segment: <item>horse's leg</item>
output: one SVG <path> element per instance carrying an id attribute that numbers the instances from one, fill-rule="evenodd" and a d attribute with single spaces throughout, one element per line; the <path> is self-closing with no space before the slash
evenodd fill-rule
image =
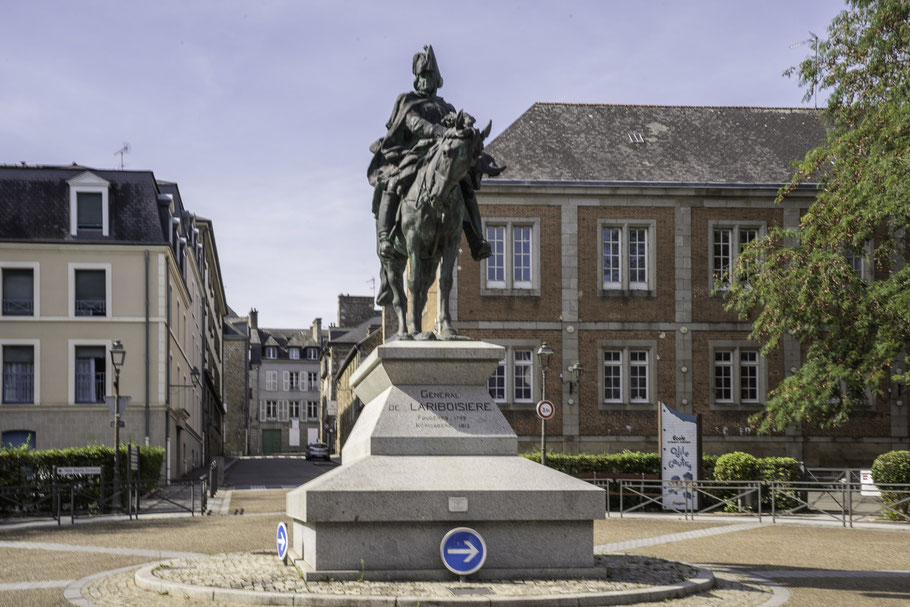
<path id="1" fill-rule="evenodd" d="M 440 273 L 438 297 L 440 298 L 440 311 L 438 317 L 438 339 L 447 340 L 458 339 L 457 331 L 451 326 L 450 301 L 450 296 L 454 281 L 454 269 L 460 243 L 460 233 L 458 239 L 452 238 L 443 251 Z"/>
<path id="2" fill-rule="evenodd" d="M 405 264 L 403 260 L 395 259 L 387 261 L 383 264 L 387 269 L 387 277 L 391 288 L 393 300 L 393 310 L 395 311 L 398 327 L 396 334 L 400 339 L 411 339 L 408 330 L 406 322 L 407 298 L 403 283 L 403 277 Z"/>
<path id="3" fill-rule="evenodd" d="M 414 336 L 418 335 L 421 331 L 422 326 L 421 317 L 422 305 L 420 295 L 421 286 L 420 273 L 421 266 L 419 258 L 413 251 L 409 251 L 408 291 L 411 305 L 408 314 L 408 332 Z"/>

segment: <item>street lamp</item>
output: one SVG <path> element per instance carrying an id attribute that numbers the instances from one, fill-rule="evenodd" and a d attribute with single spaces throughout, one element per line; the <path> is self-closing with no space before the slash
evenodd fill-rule
<path id="1" fill-rule="evenodd" d="M 573 394 L 573 389 L 577 389 L 581 375 L 584 370 L 583 364 L 577 361 L 567 368 L 567 377 L 564 379 L 564 383 L 569 383 L 569 394 Z"/>
<path id="2" fill-rule="evenodd" d="M 121 367 L 123 366 L 126 354 L 126 350 L 120 340 L 115 340 L 112 345 L 110 350 L 111 360 L 114 371 L 114 378 L 113 382 L 115 399 L 114 402 L 114 410 L 115 448 L 114 453 L 113 486 L 113 502 L 119 510 L 120 489 L 119 449 L 120 411 L 120 388 L 119 384 Z"/>
<path id="3" fill-rule="evenodd" d="M 553 350 L 544 341 L 536 352 L 542 375 L 541 400 L 546 400 L 546 376 L 551 356 L 553 355 Z M 541 464 L 546 466 L 546 435 L 545 431 L 546 421 L 541 417 Z"/>

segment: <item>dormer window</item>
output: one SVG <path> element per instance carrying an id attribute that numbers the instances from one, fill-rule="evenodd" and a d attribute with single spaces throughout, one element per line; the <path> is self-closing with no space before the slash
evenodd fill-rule
<path id="1" fill-rule="evenodd" d="M 93 234 L 103 236 L 109 236 L 109 182 L 90 172 L 85 172 L 67 181 L 70 193 L 70 229 L 72 235 L 87 234 Z"/>
<path id="2" fill-rule="evenodd" d="M 278 359 L 278 348 L 273 346 L 267 346 L 265 349 L 265 359 Z"/>
<path id="3" fill-rule="evenodd" d="M 294 360 L 299 360 L 300 358 L 300 348 L 296 347 L 291 347 L 288 349 L 289 359 Z"/>
<path id="4" fill-rule="evenodd" d="M 318 350 L 315 348 L 307 348 L 306 351 L 306 356 L 307 360 L 318 360 Z"/>

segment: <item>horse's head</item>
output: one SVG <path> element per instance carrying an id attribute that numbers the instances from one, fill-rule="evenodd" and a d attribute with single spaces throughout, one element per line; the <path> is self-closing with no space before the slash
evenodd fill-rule
<path id="1" fill-rule="evenodd" d="M 427 188 L 430 199 L 437 203 L 445 199 L 450 192 L 473 167 L 483 151 L 483 142 L 490 132 L 491 123 L 482 131 L 477 131 L 474 127 L 474 118 L 461 110 L 454 118 L 450 115 L 447 121 L 449 127 L 437 147 L 436 152 L 428 164 Z"/>

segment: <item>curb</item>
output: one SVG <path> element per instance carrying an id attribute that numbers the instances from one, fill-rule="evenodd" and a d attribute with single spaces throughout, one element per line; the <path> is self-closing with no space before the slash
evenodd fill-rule
<path id="1" fill-rule="evenodd" d="M 715 576 L 710 570 L 699 567 L 695 577 L 676 584 L 643 589 L 552 596 L 512 596 L 442 597 L 311 594 L 298 594 L 244 590 L 194 585 L 163 580 L 153 575 L 152 571 L 159 563 L 140 567 L 135 576 L 136 585 L 142 589 L 178 597 L 182 596 L 199 600 L 232 602 L 245 604 L 288 605 L 315 607 L 343 606 L 352 605 L 359 607 L 400 607 L 419 604 L 423 607 L 458 607 L 474 605 L 494 605 L 498 607 L 589 607 L 605 605 L 620 605 L 685 597 L 715 587 Z"/>

